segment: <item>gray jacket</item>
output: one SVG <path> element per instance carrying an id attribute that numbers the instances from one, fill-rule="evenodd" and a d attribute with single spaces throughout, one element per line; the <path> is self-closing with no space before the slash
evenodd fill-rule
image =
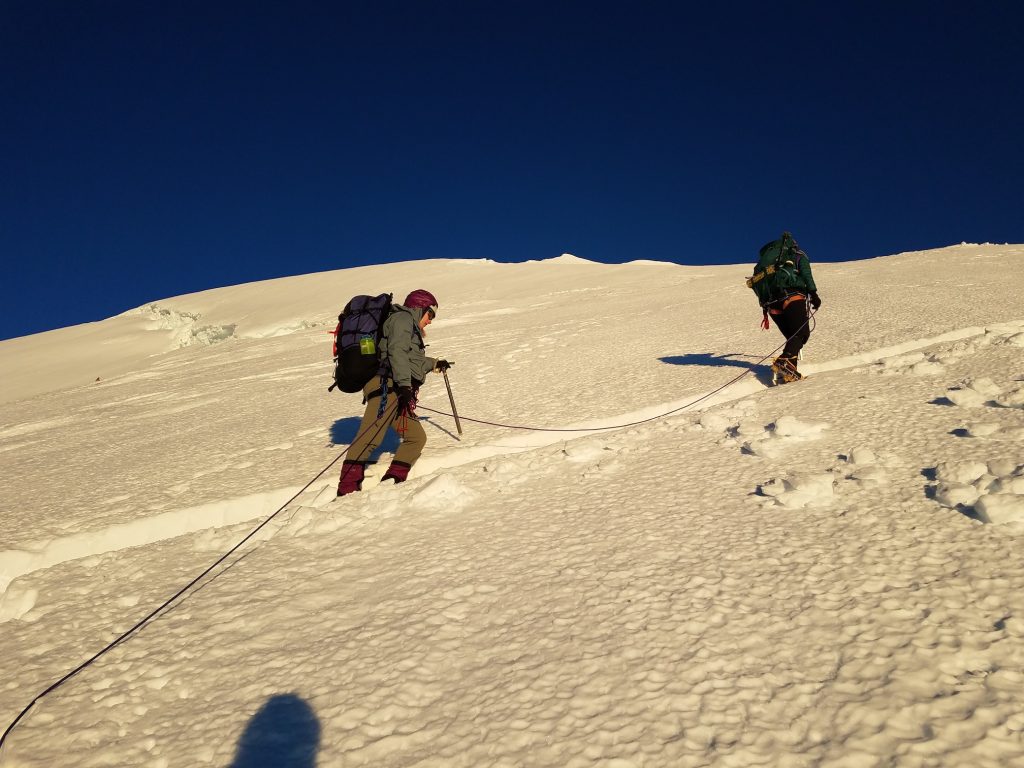
<path id="1" fill-rule="evenodd" d="M 417 387 L 423 383 L 427 373 L 433 370 L 436 360 L 425 355 L 425 345 L 419 323 L 425 311 L 423 308 L 409 308 L 399 304 L 394 304 L 392 313 L 383 324 L 382 335 L 380 342 L 381 374 L 390 377 L 396 386 L 408 386 Z"/>

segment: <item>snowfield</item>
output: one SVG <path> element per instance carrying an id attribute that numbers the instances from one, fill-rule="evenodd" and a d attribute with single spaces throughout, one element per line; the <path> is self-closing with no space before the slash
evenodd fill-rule
<path id="1" fill-rule="evenodd" d="M 611 267 L 570 256 L 519 264 L 451 260 L 402 263 L 286 278 L 156 301 L 103 322 L 0 342 L 0 474 L 0 726 L 6 727 L 34 697 L 152 611 L 298 494 L 270 523 L 168 610 L 36 704 L 6 738 L 1 768 L 229 766 L 519 767 L 930 768 L 1024 767 L 1024 245 L 963 245 L 848 263 L 813 263 L 823 302 L 796 384 L 770 389 L 765 361 L 783 340 L 775 329 L 762 333 L 757 303 L 743 282 L 749 266 L 691 267 L 640 261 Z M 457 436 L 442 380 L 431 376 L 420 395 L 429 446 L 405 485 L 376 486 L 396 444 L 390 436 L 360 495 L 335 499 L 339 459 L 360 420 L 359 396 L 329 393 L 331 336 L 337 313 L 350 295 L 422 288 L 440 298 L 427 353 L 456 362 L 449 374 L 465 432 Z"/>

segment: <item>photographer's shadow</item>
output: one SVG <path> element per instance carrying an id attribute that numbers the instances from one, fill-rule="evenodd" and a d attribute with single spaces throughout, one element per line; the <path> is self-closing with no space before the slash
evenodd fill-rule
<path id="1" fill-rule="evenodd" d="M 294 693 L 272 696 L 251 719 L 239 740 L 235 757 L 229 768 L 315 768 L 321 730 L 319 720 L 306 702 Z"/>

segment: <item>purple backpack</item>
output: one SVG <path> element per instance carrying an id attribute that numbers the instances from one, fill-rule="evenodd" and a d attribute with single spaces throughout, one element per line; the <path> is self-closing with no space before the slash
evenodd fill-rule
<path id="1" fill-rule="evenodd" d="M 337 387 L 340 391 L 350 393 L 359 392 L 378 372 L 380 367 L 379 344 L 384 322 L 392 313 L 392 294 L 382 294 L 375 297 L 359 295 L 352 298 L 339 316 L 339 322 L 335 332 L 334 354 L 335 364 L 334 384 L 329 387 L 329 391 Z"/>

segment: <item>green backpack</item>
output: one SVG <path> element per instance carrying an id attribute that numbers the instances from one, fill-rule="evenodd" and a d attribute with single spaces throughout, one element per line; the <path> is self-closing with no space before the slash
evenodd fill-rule
<path id="1" fill-rule="evenodd" d="M 784 232 L 780 238 L 764 245 L 759 252 L 759 259 L 755 266 L 753 275 L 746 280 L 747 286 L 753 290 L 762 306 L 795 292 L 808 290 L 799 271 L 800 258 L 807 258 L 789 232 Z"/>

